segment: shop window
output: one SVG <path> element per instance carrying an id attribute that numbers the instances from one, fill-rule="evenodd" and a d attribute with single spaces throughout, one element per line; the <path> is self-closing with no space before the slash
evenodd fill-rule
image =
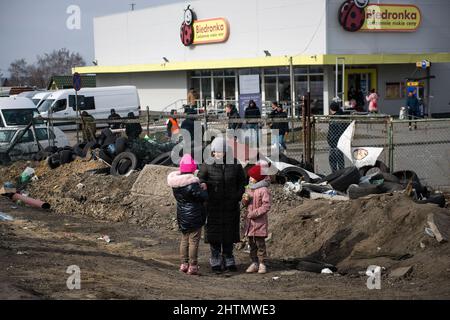
<path id="1" fill-rule="evenodd" d="M 401 82 L 386 82 L 385 93 L 385 98 L 388 99 L 400 99 L 404 98 L 404 90 L 403 90 Z"/>
<path id="2" fill-rule="evenodd" d="M 260 74 L 260 69 L 258 68 L 250 68 L 246 69 L 240 69 L 239 72 L 240 75 L 251 75 Z"/>
<path id="3" fill-rule="evenodd" d="M 314 114 L 323 114 L 323 76 L 321 75 L 311 75 L 309 78 L 310 84 L 311 106 L 311 112 Z"/>
<path id="4" fill-rule="evenodd" d="M 308 72 L 308 70 L 306 66 L 304 67 L 295 67 L 294 70 L 294 74 L 307 74 Z"/>
<path id="5" fill-rule="evenodd" d="M 290 67 L 279 67 L 278 70 L 278 74 L 281 75 L 290 75 Z"/>
<path id="6" fill-rule="evenodd" d="M 211 71 L 209 70 L 202 70 L 201 72 L 201 76 L 204 77 L 210 77 L 211 75 Z"/>
<path id="7" fill-rule="evenodd" d="M 280 102 L 290 101 L 291 99 L 291 92 L 290 78 L 289 76 L 281 75 L 280 75 L 278 79 L 279 83 L 279 98 Z"/>
<path id="8" fill-rule="evenodd" d="M 265 87 L 265 100 L 268 101 L 276 101 L 277 99 L 277 85 L 276 87 L 277 80 L 276 76 L 266 76 L 264 77 Z"/>
<path id="9" fill-rule="evenodd" d="M 323 69 L 322 67 L 314 66 L 310 66 L 309 69 L 309 73 L 311 74 L 315 74 L 320 73 L 318 74 L 323 74 Z"/>
<path id="10" fill-rule="evenodd" d="M 303 75 L 299 76 L 295 76 L 295 91 L 296 97 L 297 99 L 305 95 L 306 95 L 308 88 L 308 82 L 307 75 Z"/>
<path id="11" fill-rule="evenodd" d="M 226 77 L 224 78 L 225 84 L 225 99 L 228 100 L 236 100 L 235 93 L 236 86 L 235 85 L 235 78 L 233 77 Z"/>
<path id="12" fill-rule="evenodd" d="M 225 72 L 225 76 L 233 76 L 234 78 L 235 74 L 235 70 L 230 69 L 226 69 Z"/>
<path id="13" fill-rule="evenodd" d="M 264 74 L 267 75 L 276 75 L 277 73 L 277 68 L 265 68 L 264 70 Z"/>
<path id="14" fill-rule="evenodd" d="M 197 70 L 196 71 L 192 71 L 190 75 L 192 77 L 199 77 L 201 76 L 201 72 Z"/>
<path id="15" fill-rule="evenodd" d="M 222 70 L 213 70 L 213 76 L 216 77 L 223 77 L 224 73 L 224 71 Z"/>

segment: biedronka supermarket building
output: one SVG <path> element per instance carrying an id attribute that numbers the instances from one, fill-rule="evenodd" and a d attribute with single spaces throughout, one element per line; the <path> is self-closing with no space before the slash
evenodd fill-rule
<path id="1" fill-rule="evenodd" d="M 441 116 L 450 114 L 450 0 L 381 0 L 377 1 L 355 0 L 232 0 L 222 1 L 198 0 L 189 2 L 183 1 L 101 17 L 94 18 L 95 66 L 77 67 L 72 71 L 84 74 L 97 74 L 97 86 L 135 85 L 138 89 L 142 108 L 159 111 L 179 108 L 186 103 L 188 89 L 195 88 L 199 105 L 209 109 L 220 108 L 226 101 L 242 106 L 250 99 L 255 99 L 258 105 L 278 101 L 288 106 L 299 101 L 300 97 L 310 92 L 314 114 L 328 114 L 328 107 L 333 98 L 338 96 L 348 105 L 348 92 L 351 87 L 365 94 L 372 88 L 379 93 L 379 108 L 381 113 L 398 115 L 400 107 L 404 105 L 408 88 L 415 87 L 418 95 L 425 102 L 425 113 Z"/>

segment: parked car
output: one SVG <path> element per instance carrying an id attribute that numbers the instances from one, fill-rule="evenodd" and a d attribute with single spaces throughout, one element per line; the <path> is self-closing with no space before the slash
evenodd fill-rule
<path id="1" fill-rule="evenodd" d="M 60 147 L 64 147 L 69 145 L 69 142 L 65 134 L 58 128 L 54 128 L 49 131 L 45 125 L 39 125 L 34 127 L 30 127 L 9 153 L 9 156 L 12 161 L 21 160 L 28 160 L 39 151 L 38 142 L 44 148 L 49 147 L 49 138 L 54 142 L 53 146 Z M 0 129 L 0 153 L 5 153 L 9 148 L 17 139 L 19 135 L 26 128 L 22 127 L 5 127 Z"/>
<path id="2" fill-rule="evenodd" d="M 135 86 L 116 86 L 114 87 L 83 88 L 78 92 L 77 101 L 79 111 L 86 111 L 96 119 L 107 119 L 112 108 L 122 117 L 126 117 L 131 111 L 137 116 L 139 116 L 140 104 L 139 96 Z M 75 91 L 72 89 L 66 89 L 53 92 L 39 105 L 38 109 L 42 117 L 50 117 L 54 119 L 61 118 L 66 118 L 70 117 L 75 118 L 77 109 L 75 102 Z M 75 123 L 70 121 L 65 122 L 55 122 L 54 124 L 59 126 L 64 130 L 76 129 Z"/>

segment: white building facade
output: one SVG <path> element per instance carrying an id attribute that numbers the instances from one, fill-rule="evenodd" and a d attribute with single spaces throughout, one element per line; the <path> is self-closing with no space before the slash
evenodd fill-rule
<path id="1" fill-rule="evenodd" d="M 173 109 L 185 103 L 189 88 L 194 88 L 198 94 L 198 104 L 211 108 L 228 102 L 237 103 L 241 97 L 240 87 L 243 75 L 258 75 L 261 102 L 278 101 L 290 106 L 309 91 L 313 102 L 313 114 L 328 114 L 328 105 L 333 97 L 338 96 L 348 101 L 350 87 L 355 88 L 364 95 L 372 88 L 379 93 L 379 108 L 381 113 L 396 114 L 405 101 L 407 83 L 417 85 L 419 93 L 432 114 L 450 114 L 450 18 L 450 0 L 387 0 L 371 1 L 363 8 L 367 1 L 357 0 L 230 0 L 226 1 L 199 0 L 188 2 L 179 2 L 94 19 L 95 55 L 98 66 L 74 68 L 75 72 L 97 75 L 97 86 L 134 85 L 138 88 L 142 107 L 157 111 Z M 187 38 L 195 43 L 186 46 L 181 40 L 180 29 L 184 21 L 186 30 L 194 31 L 193 39 L 187 32 Z M 188 5 L 194 15 L 192 29 L 187 29 L 185 11 Z M 418 68 L 415 63 L 425 61 L 431 62 L 430 68 Z M 338 73 L 336 78 L 336 61 Z"/>

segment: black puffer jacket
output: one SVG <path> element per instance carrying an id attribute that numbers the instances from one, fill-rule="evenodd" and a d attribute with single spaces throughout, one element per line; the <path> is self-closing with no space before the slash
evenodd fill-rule
<path id="1" fill-rule="evenodd" d="M 240 221 L 240 201 L 245 190 L 246 179 L 244 171 L 242 167 L 239 163 L 229 164 L 209 164 L 203 163 L 200 169 L 198 176 L 202 182 L 206 183 L 208 187 L 207 219 L 205 231 L 205 242 L 210 243 L 236 243 L 240 241 L 239 225 Z"/>
<path id="2" fill-rule="evenodd" d="M 203 203 L 208 197 L 208 193 L 200 188 L 199 179 L 192 174 L 181 174 L 177 171 L 169 173 L 167 180 L 169 186 L 173 188 L 173 192 L 174 196 L 177 201 L 177 219 L 180 230 L 184 233 L 190 232 L 199 229 L 204 225 L 206 218 L 206 212 Z"/>
<path id="3" fill-rule="evenodd" d="M 330 147 L 333 148 L 337 148 L 337 145 L 340 138 L 348 126 L 350 124 L 347 122 L 343 122 L 343 119 L 337 120 L 330 119 L 329 126 L 329 128 L 327 136 L 327 141 Z M 340 110 L 338 110 L 335 115 L 344 115 L 344 113 Z"/>

